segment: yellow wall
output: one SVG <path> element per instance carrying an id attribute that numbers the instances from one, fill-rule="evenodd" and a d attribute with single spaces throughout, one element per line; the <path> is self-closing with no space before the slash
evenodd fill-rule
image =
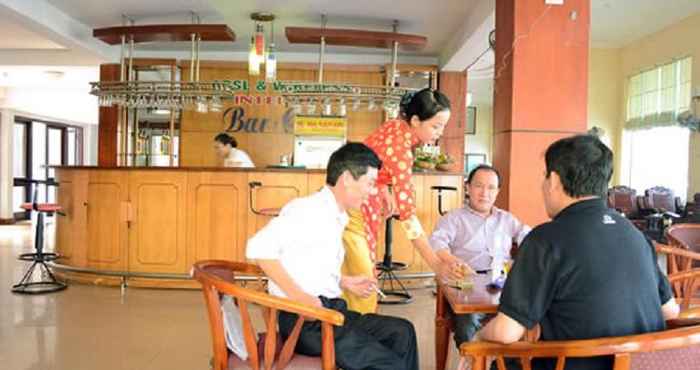
<path id="1" fill-rule="evenodd" d="M 692 66 L 692 88 L 700 87 L 700 43 L 697 39 L 700 35 L 700 14 L 696 14 L 665 29 L 626 46 L 621 49 L 621 79 L 623 83 L 623 98 L 626 93 L 626 78 L 644 69 L 649 68 L 655 65 L 669 62 L 673 59 L 689 56 L 693 57 Z M 689 198 L 693 194 L 700 191 L 700 133 L 694 132 L 691 136 L 689 166 Z M 619 109 L 624 113 L 624 99 Z"/>
<path id="2" fill-rule="evenodd" d="M 476 104 L 476 135 L 465 135 L 465 153 L 479 153 L 486 154 L 486 163 L 492 163 L 493 137 L 493 106 L 484 104 Z"/>
<path id="3" fill-rule="evenodd" d="M 623 119 L 621 107 L 624 102 L 622 94 L 622 78 L 620 73 L 621 59 L 620 49 L 590 49 L 589 58 L 588 120 L 588 128 L 595 126 L 602 128 L 605 133 L 603 140 L 610 147 L 614 154 L 614 172 L 612 181 L 614 185 L 620 184 L 621 152 L 621 130 Z"/>

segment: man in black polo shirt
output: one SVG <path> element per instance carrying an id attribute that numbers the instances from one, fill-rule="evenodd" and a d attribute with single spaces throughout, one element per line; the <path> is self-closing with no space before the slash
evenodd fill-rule
<path id="1" fill-rule="evenodd" d="M 498 315 L 477 334 L 485 340 L 511 344 L 520 339 L 526 330 L 539 324 L 541 328 L 541 340 L 570 340 L 629 335 L 664 330 L 666 319 L 677 317 L 679 309 L 672 295 L 668 281 L 658 267 L 655 250 L 648 240 L 625 218 L 613 210 L 607 208 L 604 199 L 612 171 L 612 152 L 594 136 L 583 135 L 562 139 L 552 144 L 545 153 L 546 173 L 541 187 L 546 209 L 552 221 L 538 226 L 525 238 L 502 293 Z M 565 369 L 612 369 L 612 356 L 581 359 L 567 359 Z M 546 359 L 533 362 L 533 369 L 553 369 L 555 361 Z M 513 361 L 508 368 L 517 368 Z"/>

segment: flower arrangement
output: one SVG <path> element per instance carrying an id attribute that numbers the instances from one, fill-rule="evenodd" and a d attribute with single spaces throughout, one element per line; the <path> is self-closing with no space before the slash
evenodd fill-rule
<path id="1" fill-rule="evenodd" d="M 436 169 L 442 171 L 450 171 L 454 162 L 452 158 L 445 154 L 437 154 L 422 150 L 423 149 L 419 148 L 415 150 L 414 163 L 414 168 L 421 170 L 431 170 Z"/>

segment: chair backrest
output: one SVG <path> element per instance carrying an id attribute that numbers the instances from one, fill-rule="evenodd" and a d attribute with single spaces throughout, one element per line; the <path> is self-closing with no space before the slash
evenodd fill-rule
<path id="1" fill-rule="evenodd" d="M 657 253 L 666 255 L 667 263 L 668 278 L 674 292 L 674 296 L 679 303 L 682 310 L 686 311 L 689 307 L 692 299 L 695 295 L 699 287 L 698 281 L 700 281 L 700 268 L 692 268 L 693 265 L 700 263 L 700 254 L 680 247 L 657 244 L 655 246 Z"/>
<path id="2" fill-rule="evenodd" d="M 700 252 L 700 224 L 675 224 L 667 229 L 666 234 L 670 244 L 677 247 L 696 252 Z"/>
<path id="3" fill-rule="evenodd" d="M 656 186 L 646 190 L 644 200 L 645 208 L 678 213 L 681 211 L 678 207 L 678 203 L 671 189 L 660 186 Z"/>
<path id="4" fill-rule="evenodd" d="M 308 307 L 288 299 L 273 296 L 263 291 L 242 286 L 236 279 L 242 275 L 262 281 L 264 274 L 257 266 L 246 263 L 215 260 L 208 260 L 195 263 L 192 270 L 193 277 L 201 283 L 206 304 L 212 338 L 214 359 L 214 370 L 229 370 L 230 357 L 235 355 L 229 352 L 226 346 L 221 301 L 222 295 L 229 295 L 233 298 L 239 309 L 245 346 L 248 353 L 247 366 L 256 370 L 260 368 L 271 369 L 274 363 L 277 369 L 283 369 L 290 363 L 305 317 L 321 320 L 322 329 L 322 355 L 318 367 L 326 370 L 335 369 L 335 362 L 332 325 L 342 325 L 344 317 L 338 312 L 323 308 Z M 299 317 L 291 334 L 282 345 L 281 351 L 278 350 L 277 316 L 279 311 L 297 313 Z M 264 342 L 264 349 L 260 351 L 251 315 L 251 305 L 260 306 L 266 326 L 266 333 L 260 337 Z"/>
<path id="5" fill-rule="evenodd" d="M 504 358 L 520 358 L 523 370 L 530 370 L 532 358 L 556 358 L 556 369 L 564 370 L 567 359 L 610 355 L 615 357 L 613 370 L 650 370 L 654 369 L 675 370 L 696 368 L 700 361 L 700 319 L 677 319 L 668 325 L 675 328 L 659 332 L 628 336 L 581 340 L 562 341 L 518 342 L 507 345 L 488 342 L 468 342 L 460 346 L 460 353 L 473 359 L 472 370 L 485 370 L 486 357 L 496 357 L 496 362 L 499 370 L 506 370 Z M 667 361 L 672 356 L 673 361 Z"/>
<path id="6" fill-rule="evenodd" d="M 670 284 L 673 288 L 675 297 L 682 311 L 690 308 L 691 301 L 700 287 L 700 268 L 694 268 L 689 270 L 675 273 L 667 275 Z"/>
<path id="7" fill-rule="evenodd" d="M 635 190 L 623 185 L 614 186 L 608 190 L 608 206 L 625 214 L 626 217 L 632 219 L 639 217 L 638 198 Z"/>

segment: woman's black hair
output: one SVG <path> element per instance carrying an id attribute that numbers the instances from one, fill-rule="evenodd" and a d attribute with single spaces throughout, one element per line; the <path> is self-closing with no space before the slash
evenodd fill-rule
<path id="1" fill-rule="evenodd" d="M 225 133 L 220 133 L 213 139 L 216 141 L 222 144 L 223 145 L 227 145 L 227 144 L 231 145 L 232 149 L 237 147 L 237 142 L 235 138 Z"/>
<path id="2" fill-rule="evenodd" d="M 401 115 L 406 121 L 410 121 L 413 116 L 418 116 L 419 120 L 424 121 L 430 119 L 440 112 L 445 111 L 449 111 L 451 106 L 449 98 L 444 94 L 439 91 L 429 88 L 425 88 L 416 92 L 408 92 L 401 98 L 400 107 Z"/>

